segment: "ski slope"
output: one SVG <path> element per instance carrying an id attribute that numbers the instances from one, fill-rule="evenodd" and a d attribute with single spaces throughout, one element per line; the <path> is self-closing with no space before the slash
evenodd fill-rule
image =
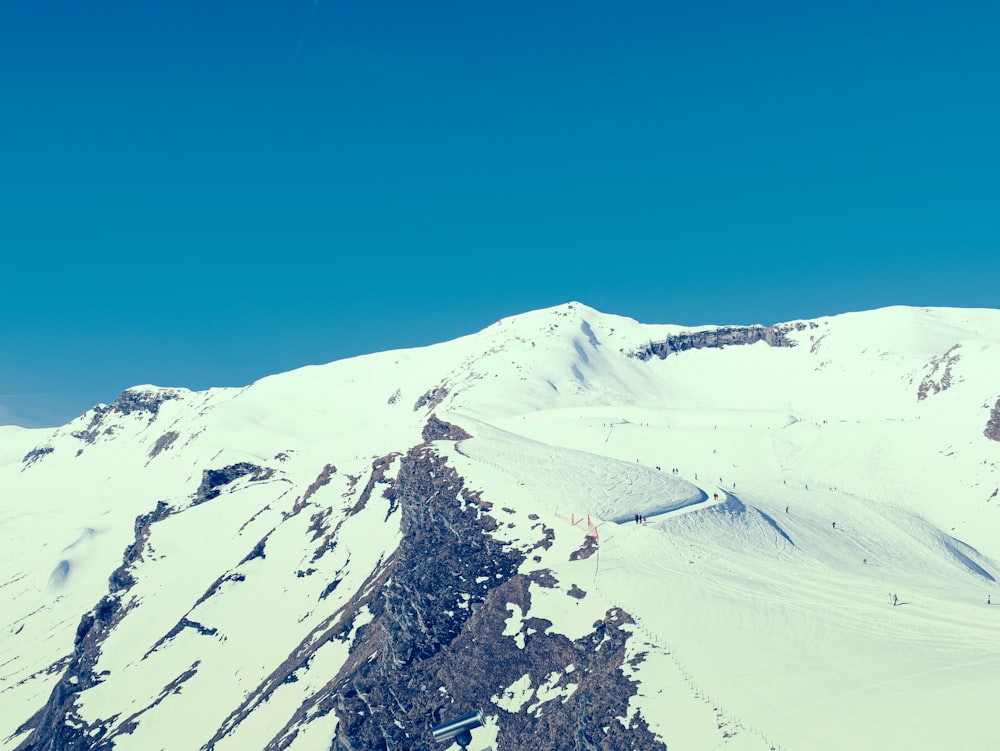
<path id="1" fill-rule="evenodd" d="M 987 594 L 997 595 L 995 559 L 974 550 L 911 511 L 897 505 L 828 489 L 795 487 L 748 470 L 728 473 L 744 491 L 707 483 L 685 503 L 675 503 L 668 489 L 651 480 L 664 471 L 570 448 L 561 459 L 558 450 L 479 428 L 476 439 L 461 442 L 455 462 L 470 481 L 537 513 L 558 530 L 569 529 L 572 516 L 599 516 L 600 552 L 597 558 L 577 563 L 551 551 L 538 564 L 632 614 L 653 658 L 637 667 L 636 678 L 651 690 L 637 702 L 672 748 L 889 749 L 990 748 L 996 731 L 987 721 L 1000 695 L 995 676 L 1000 664 L 1000 610 L 986 605 Z M 531 613 L 560 624 L 575 613 L 555 614 L 540 607 Z M 596 439 L 609 422 L 590 412 Z M 582 432 L 578 425 L 563 437 L 579 445 Z M 736 735 L 724 739 L 714 730 L 724 722 Z M 655 449 L 646 436 L 632 451 Z M 679 710 L 677 690 L 694 706 Z M 647 516 L 646 525 L 632 522 L 634 512 Z M 711 459 L 698 475 L 711 477 Z M 535 415 L 549 433 L 553 423 Z M 721 501 L 698 501 L 718 492 Z M 668 700 L 658 692 L 672 685 Z"/>

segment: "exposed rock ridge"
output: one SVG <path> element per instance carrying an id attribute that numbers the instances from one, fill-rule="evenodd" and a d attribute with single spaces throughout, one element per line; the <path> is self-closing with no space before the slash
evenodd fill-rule
<path id="1" fill-rule="evenodd" d="M 789 332 L 819 327 L 815 322 L 799 322 L 792 324 L 783 324 L 767 327 L 759 325 L 721 327 L 702 331 L 688 332 L 668 336 L 664 341 L 652 342 L 643 347 L 628 353 L 629 356 L 644 361 L 654 358 L 665 359 L 669 354 L 692 349 L 713 348 L 751 344 L 762 341 L 773 347 L 793 347 L 797 344 L 787 336 Z"/>

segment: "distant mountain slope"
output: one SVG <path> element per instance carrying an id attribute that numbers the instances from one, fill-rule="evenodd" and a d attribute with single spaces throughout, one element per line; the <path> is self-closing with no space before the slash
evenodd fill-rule
<path id="1" fill-rule="evenodd" d="M 185 390 L 139 385 L 54 431 L 0 429 L 0 530 L 7 555 L 0 559 L 0 749 L 430 749 L 435 723 L 481 708 L 488 724 L 474 733 L 474 749 L 792 749 L 989 747 L 1000 644 L 993 607 L 1000 570 L 1000 447 L 995 428 L 1000 401 L 1000 311 L 898 307 L 767 327 L 646 325 L 573 303 L 505 319 L 473 335 L 430 347 L 382 353 L 270 376 L 242 389 Z"/>

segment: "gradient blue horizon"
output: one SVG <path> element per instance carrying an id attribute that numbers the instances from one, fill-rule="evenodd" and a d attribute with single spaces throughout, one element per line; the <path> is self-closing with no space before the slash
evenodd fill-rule
<path id="1" fill-rule="evenodd" d="M 431 344 L 475 331 L 502 317 L 571 300 L 650 323 L 771 323 L 893 305 L 995 307 L 1000 257 L 1000 54 L 995 39 L 1000 7 L 990 3 L 632 3 L 402 3 L 313 1 L 99 3 L 14 0 L 0 7 L 0 85 L 4 114 L 0 121 L 0 233 L 6 270 L 0 304 L 0 424 L 56 425 L 140 382 L 196 389 L 245 384 L 271 373 L 375 351 Z"/>

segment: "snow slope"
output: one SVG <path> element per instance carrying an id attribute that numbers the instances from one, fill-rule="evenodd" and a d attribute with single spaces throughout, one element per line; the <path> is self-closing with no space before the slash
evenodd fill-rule
<path id="1" fill-rule="evenodd" d="M 81 618 L 109 596 L 121 605 L 92 672 L 102 679 L 80 691 L 65 724 L 116 749 L 260 748 L 283 737 L 293 749 L 329 748 L 339 717 L 311 702 L 348 660 L 367 619 L 364 609 L 347 619 L 358 594 L 373 589 L 401 542 L 400 511 L 380 495 L 433 414 L 471 435 L 433 444 L 471 488 L 510 514 L 493 534 L 526 555 L 518 573 L 553 576 L 555 587 L 532 583 L 530 611 L 510 603 L 507 638 L 521 640 L 538 617 L 569 638 L 583 637 L 611 609 L 630 614 L 627 677 L 638 685 L 621 725 L 640 715 L 671 749 L 992 748 L 999 738 L 987 719 L 1000 696 L 999 604 L 994 608 L 1000 557 L 999 444 L 983 434 L 1000 389 L 1000 310 L 890 308 L 787 325 L 788 348 L 757 343 L 688 349 L 645 361 L 634 355 L 649 343 L 715 329 L 644 325 L 572 303 L 501 321 L 477 334 L 427 348 L 384 353 L 270 376 L 246 388 L 199 392 L 142 386 L 54 431 L 0 430 L 0 532 L 7 554 L 0 562 L 0 748 L 19 748 L 33 736 L 23 725 L 60 686 L 74 685 L 71 660 Z M 483 712 L 491 719 L 482 738 L 504 750 L 507 712 L 535 718 L 572 697 L 573 664 L 499 688 Z M 600 537 L 597 555 L 571 560 L 587 531 L 588 514 Z M 128 586 L 107 585 L 131 547 Z M 540 528 L 552 531 L 548 547 L 536 545 Z M 137 516 L 163 513 L 141 529 Z M 238 476 L 221 483 L 220 467 Z"/>

